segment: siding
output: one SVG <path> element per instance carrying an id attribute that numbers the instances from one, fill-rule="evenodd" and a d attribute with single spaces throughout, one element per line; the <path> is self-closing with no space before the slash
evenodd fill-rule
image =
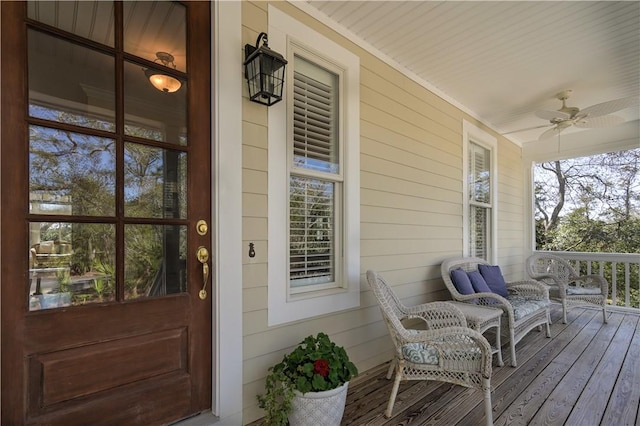
<path id="1" fill-rule="evenodd" d="M 391 67 L 311 18 L 288 3 L 274 2 L 277 7 L 317 31 L 359 55 L 361 63 L 360 87 L 361 99 L 360 139 L 361 181 L 361 307 L 356 309 L 273 327 L 267 327 L 267 169 L 267 108 L 248 101 L 245 87 L 243 105 L 243 248 L 243 367 L 243 422 L 248 424 L 264 415 L 257 405 L 256 395 L 262 392 L 268 367 L 278 362 L 307 335 L 324 331 L 347 350 L 362 373 L 392 357 L 392 346 L 375 300 L 364 278 L 367 269 L 374 268 L 383 273 L 406 305 L 449 298 L 440 277 L 439 264 L 444 257 L 462 253 L 462 124 L 463 118 L 482 128 L 480 123 Z M 524 207 L 521 148 L 485 129 L 499 138 L 498 228 L 499 263 L 509 279 L 521 278 L 523 269 Z M 267 2 L 246 2 L 242 3 L 243 43 L 254 44 L 258 33 L 268 28 Z M 250 259 L 246 253 L 250 242 L 255 244 L 256 256 Z"/>

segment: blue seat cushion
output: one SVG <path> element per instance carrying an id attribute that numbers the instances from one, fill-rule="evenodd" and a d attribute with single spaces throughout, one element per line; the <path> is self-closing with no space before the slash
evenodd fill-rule
<path id="1" fill-rule="evenodd" d="M 481 264 L 477 266 L 480 273 L 493 293 L 499 294 L 504 297 L 508 297 L 508 292 L 506 287 L 506 283 L 502 274 L 500 267 L 497 265 L 489 265 Z"/>
<path id="2" fill-rule="evenodd" d="M 419 342 L 417 343 L 409 343 L 402 346 L 403 359 L 416 364 L 439 365 L 439 352 L 435 347 L 428 344 Z M 445 358 L 450 359 L 477 360 L 481 358 L 481 350 L 476 346 L 465 350 L 461 349 L 447 349 L 443 351 Z M 471 345 L 473 341 L 466 336 L 462 336 L 464 341 Z"/>
<path id="3" fill-rule="evenodd" d="M 507 297 L 507 299 L 513 308 L 514 312 L 514 318 L 516 321 L 529 315 L 541 309 L 546 308 L 549 304 L 549 300 L 536 299 L 529 297 L 522 296 L 516 295 L 511 295 Z"/>
<path id="4" fill-rule="evenodd" d="M 439 358 L 437 349 L 431 346 L 421 343 L 410 343 L 402 346 L 402 350 L 403 358 L 408 361 L 413 363 L 420 364 L 438 365 Z"/>
<path id="5" fill-rule="evenodd" d="M 584 287 L 570 286 L 566 288 L 566 294 L 569 295 L 601 295 L 602 293 L 601 288 L 599 287 Z"/>

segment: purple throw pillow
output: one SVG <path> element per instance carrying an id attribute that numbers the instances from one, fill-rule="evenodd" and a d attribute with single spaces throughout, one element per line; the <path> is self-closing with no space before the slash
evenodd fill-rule
<path id="1" fill-rule="evenodd" d="M 490 288 L 485 280 L 481 274 L 476 270 L 467 272 L 472 285 L 472 286 L 476 293 L 492 292 Z"/>
<path id="2" fill-rule="evenodd" d="M 453 284 L 460 294 L 466 295 L 475 293 L 471 282 L 466 272 L 462 268 L 458 268 L 450 272 L 450 273 Z"/>
<path id="3" fill-rule="evenodd" d="M 480 273 L 484 279 L 491 290 L 491 291 L 504 297 L 508 297 L 508 292 L 506 287 L 506 283 L 502 274 L 500 267 L 497 265 L 487 265 L 481 264 L 477 266 Z"/>

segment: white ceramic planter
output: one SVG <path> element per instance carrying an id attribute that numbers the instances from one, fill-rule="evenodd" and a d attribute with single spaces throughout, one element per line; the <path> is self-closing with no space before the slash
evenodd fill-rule
<path id="1" fill-rule="evenodd" d="M 349 381 L 341 386 L 331 390 L 319 392 L 308 392 L 304 394 L 294 390 L 295 395 L 292 401 L 292 410 L 288 417 L 290 426 L 339 426 L 343 417 Z"/>

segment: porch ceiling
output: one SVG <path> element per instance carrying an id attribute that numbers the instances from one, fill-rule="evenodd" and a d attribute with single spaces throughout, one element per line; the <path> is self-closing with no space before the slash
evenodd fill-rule
<path id="1" fill-rule="evenodd" d="M 538 109 L 558 110 L 562 104 L 554 96 L 562 90 L 573 89 L 568 105 L 583 108 L 598 103 L 629 96 L 640 96 L 640 3 L 636 1 L 607 2 L 581 1 L 552 2 L 548 1 L 321 1 L 311 0 L 294 3 L 324 22 L 351 35 L 354 41 L 404 70 L 442 96 L 502 133 L 549 123 L 533 114 Z M 580 138 L 633 138 L 638 142 L 639 108 L 635 107 L 616 112 L 628 122 L 615 132 L 571 128 L 563 132 L 562 136 L 580 132 Z M 536 140 L 546 128 L 509 134 L 514 142 L 544 144 Z"/>

